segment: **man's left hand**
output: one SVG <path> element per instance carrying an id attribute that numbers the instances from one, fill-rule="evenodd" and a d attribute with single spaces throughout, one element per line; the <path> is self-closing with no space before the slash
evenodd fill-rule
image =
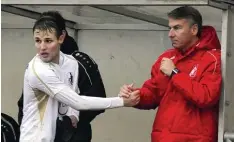
<path id="1" fill-rule="evenodd" d="M 172 72 L 172 71 L 175 67 L 175 66 L 172 60 L 168 58 L 162 58 L 161 62 L 160 69 L 165 75 L 170 76 Z"/>
<path id="2" fill-rule="evenodd" d="M 77 124 L 78 122 L 77 118 L 73 115 L 72 115 L 70 116 L 69 116 L 71 120 L 72 124 L 73 127 L 76 128 L 77 128 Z"/>

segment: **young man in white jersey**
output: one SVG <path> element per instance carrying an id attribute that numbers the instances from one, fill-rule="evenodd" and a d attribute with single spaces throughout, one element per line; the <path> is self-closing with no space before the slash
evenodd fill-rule
<path id="1" fill-rule="evenodd" d="M 37 20 L 33 28 L 33 32 L 37 54 L 29 63 L 24 75 L 24 105 L 23 112 L 24 114 L 20 130 L 21 131 L 20 142 L 53 142 L 54 140 L 56 128 L 56 120 L 59 115 L 72 115 L 77 116 L 79 112 L 78 110 L 93 110 L 117 108 L 125 106 L 129 107 L 137 104 L 140 98 L 133 93 L 130 98 L 119 98 L 121 97 L 103 98 L 82 96 L 78 96 L 79 90 L 77 86 L 78 74 L 78 69 L 79 67 L 76 60 L 72 56 L 63 54 L 59 49 L 64 39 L 65 33 L 56 23 L 56 21 L 53 17 L 45 16 Z M 66 104 L 65 106 L 60 104 Z"/>

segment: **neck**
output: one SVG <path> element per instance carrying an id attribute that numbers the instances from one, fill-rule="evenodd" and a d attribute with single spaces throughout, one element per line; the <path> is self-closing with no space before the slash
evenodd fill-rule
<path id="1" fill-rule="evenodd" d="M 52 62 L 56 64 L 59 64 L 60 54 L 58 54 Z"/>
<path id="2" fill-rule="evenodd" d="M 187 47 L 182 48 L 182 52 L 184 52 L 189 48 L 190 48 L 195 44 L 198 42 L 199 38 L 197 37 L 192 40 L 191 41 L 188 45 L 185 46 Z"/>

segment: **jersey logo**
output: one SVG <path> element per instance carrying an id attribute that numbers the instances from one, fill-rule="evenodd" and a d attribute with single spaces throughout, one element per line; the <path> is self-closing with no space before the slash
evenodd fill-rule
<path id="1" fill-rule="evenodd" d="M 198 69 L 198 64 L 196 64 L 191 71 L 189 75 L 191 77 L 195 77 Z"/>
<path id="2" fill-rule="evenodd" d="M 71 72 L 68 74 L 70 75 L 69 79 L 70 85 L 73 85 L 73 77 Z"/>

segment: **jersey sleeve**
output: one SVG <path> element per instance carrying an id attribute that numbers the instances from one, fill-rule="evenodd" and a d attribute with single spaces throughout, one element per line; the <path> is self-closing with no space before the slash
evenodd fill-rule
<path id="1" fill-rule="evenodd" d="M 123 99 L 119 97 L 105 98 L 95 97 L 81 96 L 79 95 L 73 90 L 70 87 L 63 83 L 52 69 L 46 69 L 48 68 L 38 70 L 38 72 L 32 65 L 32 69 L 33 73 L 32 72 L 29 78 L 29 84 L 32 88 L 37 89 L 44 92 L 50 96 L 54 98 L 60 102 L 65 104 L 77 110 L 93 110 L 108 109 L 120 107 L 124 106 Z"/>

